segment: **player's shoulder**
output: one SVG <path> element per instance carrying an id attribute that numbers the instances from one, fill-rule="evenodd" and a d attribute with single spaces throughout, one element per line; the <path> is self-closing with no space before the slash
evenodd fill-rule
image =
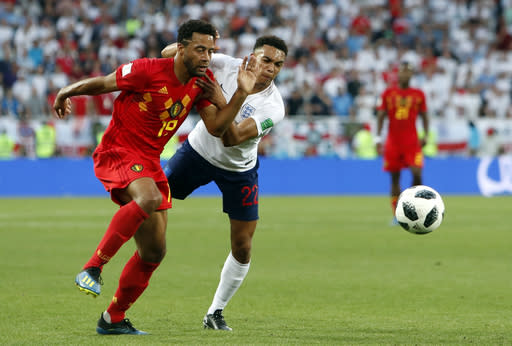
<path id="1" fill-rule="evenodd" d="M 214 53 L 211 60 L 210 64 L 210 68 L 212 69 L 214 73 L 220 73 L 229 74 L 234 71 L 237 71 L 243 60 L 238 58 L 231 57 L 231 56 L 220 53 Z"/>
<path id="2" fill-rule="evenodd" d="M 397 90 L 396 89 L 394 86 L 389 86 L 387 87 L 381 92 L 380 97 L 380 98 L 384 98 L 391 93 Z"/>
<path id="3" fill-rule="evenodd" d="M 284 115 L 285 111 L 285 106 L 283 98 L 279 90 L 273 82 L 272 85 L 264 92 L 260 96 L 264 101 L 269 109 L 273 110 L 273 112 L 278 112 Z"/>
<path id="4" fill-rule="evenodd" d="M 137 66 L 141 66 L 148 69 L 153 70 L 159 70 L 168 69 L 168 68 L 173 66 L 174 60 L 174 58 L 150 58 L 144 57 L 142 58 L 136 59 L 131 62 Z"/>
<path id="5" fill-rule="evenodd" d="M 409 90 L 410 93 L 412 94 L 421 95 L 419 96 L 424 96 L 424 93 L 422 89 L 414 87 L 410 87 Z"/>

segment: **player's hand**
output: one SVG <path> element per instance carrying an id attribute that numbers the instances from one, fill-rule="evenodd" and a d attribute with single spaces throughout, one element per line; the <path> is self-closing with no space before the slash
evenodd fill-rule
<path id="1" fill-rule="evenodd" d="M 196 84 L 202 88 L 203 92 L 200 97 L 207 99 L 215 105 L 219 109 L 223 108 L 227 103 L 220 86 L 217 81 L 213 81 L 208 75 L 205 75 L 206 80 L 199 78 L 196 79 Z"/>
<path id="2" fill-rule="evenodd" d="M 261 68 L 258 62 L 256 57 L 251 53 L 250 57 L 244 57 L 243 61 L 239 68 L 238 78 L 237 79 L 238 85 L 238 89 L 249 94 L 253 89 L 255 85 L 257 79 L 260 74 Z"/>
<path id="3" fill-rule="evenodd" d="M 67 115 L 71 113 L 71 102 L 69 98 L 64 98 L 58 93 L 56 99 L 55 99 L 53 107 L 58 118 L 62 119 L 66 117 Z"/>

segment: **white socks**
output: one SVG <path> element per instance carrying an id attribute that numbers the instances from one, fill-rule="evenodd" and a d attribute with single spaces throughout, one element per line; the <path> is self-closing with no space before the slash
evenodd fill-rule
<path id="1" fill-rule="evenodd" d="M 109 313 L 106 311 L 104 311 L 103 314 L 103 319 L 108 323 L 112 323 L 111 321 L 111 317 Z"/>
<path id="2" fill-rule="evenodd" d="M 241 264 L 233 257 L 231 252 L 230 252 L 224 264 L 221 274 L 221 278 L 213 299 L 212 304 L 208 310 L 207 314 L 212 314 L 217 310 L 223 310 L 224 308 L 240 286 L 248 272 L 250 266 L 250 262 L 246 264 Z"/>

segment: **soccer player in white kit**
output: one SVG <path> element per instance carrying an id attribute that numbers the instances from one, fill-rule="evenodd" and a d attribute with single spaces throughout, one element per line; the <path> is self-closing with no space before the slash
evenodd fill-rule
<path id="1" fill-rule="evenodd" d="M 286 42 L 275 36 L 263 36 L 258 38 L 254 46 L 252 58 L 258 59 L 261 72 L 252 91 L 247 97 L 235 119 L 226 133 L 221 138 L 211 135 L 207 130 L 202 120 L 198 122 L 181 147 L 167 163 L 164 168 L 173 198 L 184 199 L 197 188 L 212 181 L 216 183 L 222 193 L 223 199 L 223 211 L 229 215 L 231 231 L 231 248 L 220 275 L 220 281 L 211 304 L 203 320 L 204 327 L 210 329 L 233 330 L 226 324 L 222 312 L 243 281 L 249 270 L 253 235 L 255 231 L 258 218 L 258 159 L 257 154 L 258 144 L 263 136 L 269 133 L 273 126 L 283 119 L 285 114 L 284 102 L 274 82 L 283 65 L 288 52 Z M 224 97 L 228 103 L 237 88 L 237 73 L 242 60 L 221 54 L 214 54 L 209 67 L 213 72 Z M 170 45 L 161 52 L 164 57 L 173 57 L 174 53 Z"/>

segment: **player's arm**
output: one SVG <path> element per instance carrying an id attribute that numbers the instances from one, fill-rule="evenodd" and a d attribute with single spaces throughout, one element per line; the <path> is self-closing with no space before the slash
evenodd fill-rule
<path id="1" fill-rule="evenodd" d="M 209 133 L 216 137 L 221 137 L 233 121 L 246 98 L 248 94 L 245 90 L 237 89 L 230 101 L 225 107 L 219 109 L 213 104 L 209 106 L 202 108 L 199 113 Z"/>
<path id="2" fill-rule="evenodd" d="M 177 51 L 177 43 L 173 43 L 168 45 L 161 51 L 162 58 L 172 58 L 176 55 Z"/>
<path id="3" fill-rule="evenodd" d="M 376 145 L 377 152 L 378 152 L 380 156 L 382 153 L 382 135 L 381 137 L 383 126 L 384 120 L 388 113 L 384 110 L 378 110 L 377 115 L 377 125 L 376 136 L 374 140 Z"/>
<path id="4" fill-rule="evenodd" d="M 421 145 L 422 147 L 426 145 L 427 140 L 429 133 L 429 118 L 427 114 L 427 112 L 423 112 L 423 111 L 419 113 L 419 114 L 422 120 L 423 127 L 424 131 L 424 135 L 422 139 L 421 140 Z"/>
<path id="5" fill-rule="evenodd" d="M 235 146 L 244 142 L 259 135 L 258 128 L 256 124 L 256 120 L 252 118 L 248 118 L 237 124 L 231 123 L 229 127 L 223 135 L 222 140 L 225 147 Z"/>
<path id="6" fill-rule="evenodd" d="M 71 104 L 70 97 L 81 95 L 97 95 L 111 92 L 119 90 L 116 79 L 116 70 L 109 75 L 90 78 L 79 81 L 60 89 L 56 97 L 53 107 L 58 117 L 63 118 L 71 113 Z"/>
<path id="7" fill-rule="evenodd" d="M 238 87 L 228 103 L 223 107 L 219 109 L 213 105 L 202 108 L 199 113 L 209 133 L 217 137 L 221 137 L 233 121 L 244 102 L 246 98 L 253 89 L 258 75 L 260 67 L 256 59 L 250 59 L 246 56 L 240 66 L 237 79 Z"/>

